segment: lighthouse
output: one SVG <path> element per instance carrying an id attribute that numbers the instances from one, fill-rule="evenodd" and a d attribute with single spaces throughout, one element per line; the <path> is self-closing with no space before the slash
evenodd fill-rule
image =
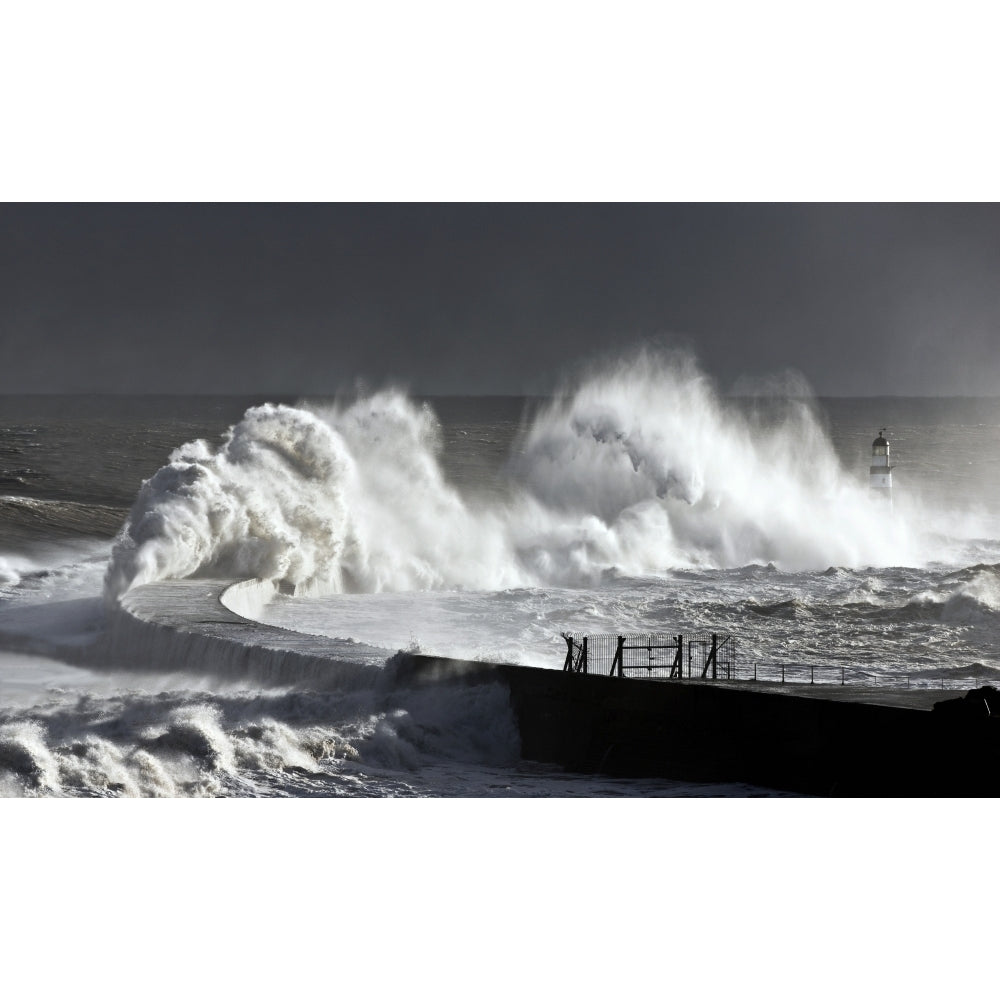
<path id="1" fill-rule="evenodd" d="M 872 445 L 872 454 L 869 483 L 871 495 L 886 501 L 891 509 L 892 499 L 892 485 L 889 444 L 885 436 L 884 427 L 879 432 Z"/>

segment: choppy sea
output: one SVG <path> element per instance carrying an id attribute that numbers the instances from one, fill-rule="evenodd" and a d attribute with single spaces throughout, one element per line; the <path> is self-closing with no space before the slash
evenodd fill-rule
<path id="1" fill-rule="evenodd" d="M 392 651 L 403 648 L 561 669 L 565 648 L 560 632 L 727 633 L 735 637 L 739 675 L 814 674 L 818 680 L 951 688 L 994 682 L 1000 671 L 1000 399 L 816 399 L 763 384 L 726 397 L 689 363 L 647 357 L 582 380 L 554 398 L 415 398 L 391 389 L 346 400 L 212 397 L 0 397 L 0 794 L 8 796 L 401 796 L 643 797 L 767 795 L 765 789 L 576 775 L 519 760 L 516 728 L 504 698 L 491 689 L 387 701 L 377 690 L 316 690 L 308 684 L 243 684 L 199 660 L 166 674 L 152 660 L 112 665 L 99 657 L 109 606 L 132 586 L 191 575 L 271 578 L 285 591 L 260 614 L 269 623 Z M 872 438 L 884 427 L 890 443 L 894 485 L 891 508 L 868 493 Z"/>

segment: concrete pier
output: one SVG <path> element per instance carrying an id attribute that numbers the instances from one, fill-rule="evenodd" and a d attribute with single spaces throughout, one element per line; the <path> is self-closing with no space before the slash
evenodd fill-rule
<path id="1" fill-rule="evenodd" d="M 385 673 L 384 665 L 393 652 L 344 639 L 315 636 L 264 624 L 238 614 L 233 607 L 248 612 L 260 608 L 262 599 L 259 581 L 187 579 L 157 582 L 132 589 L 122 597 L 112 616 L 107 656 L 116 663 L 160 669 L 182 669 L 197 664 L 198 668 L 228 679 L 256 681 L 271 684 L 304 684 L 323 689 L 337 689 L 379 683 Z"/>
<path id="2" fill-rule="evenodd" d="M 112 631 L 112 643 L 119 658 L 147 657 L 153 666 L 178 668 L 199 661 L 227 677 L 327 688 L 506 683 L 519 725 L 522 757 L 584 772 L 708 781 L 737 781 L 818 795 L 885 796 L 1000 795 L 1000 709 L 989 689 L 970 693 L 800 684 L 620 678 L 404 653 L 262 625 L 236 612 L 253 613 L 268 596 L 257 582 L 186 580 L 152 584 L 129 591 L 122 599 Z"/>

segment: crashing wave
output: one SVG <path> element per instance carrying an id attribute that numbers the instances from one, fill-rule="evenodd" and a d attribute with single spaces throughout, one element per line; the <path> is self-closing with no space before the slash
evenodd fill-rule
<path id="1" fill-rule="evenodd" d="M 921 558 L 916 535 L 902 515 L 887 521 L 872 504 L 864 487 L 845 473 L 812 406 L 802 399 L 748 407 L 722 397 L 691 360 L 645 351 L 563 393 L 537 415 L 518 443 L 509 471 L 512 489 L 491 504 L 470 505 L 447 480 L 440 464 L 441 432 L 431 411 L 396 391 L 386 390 L 344 406 L 311 409 L 268 404 L 250 409 L 217 448 L 202 440 L 182 446 L 142 488 L 114 548 L 104 586 L 112 600 L 139 583 L 198 575 L 256 577 L 297 593 L 455 588 L 495 590 L 507 587 L 592 584 L 608 571 L 638 576 L 680 569 L 772 564 L 786 570 L 887 565 Z"/>

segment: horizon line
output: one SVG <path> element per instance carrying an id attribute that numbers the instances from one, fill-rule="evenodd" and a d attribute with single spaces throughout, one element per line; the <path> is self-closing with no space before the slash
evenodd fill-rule
<path id="1" fill-rule="evenodd" d="M 287 390 L 191 391 L 185 392 L 169 391 L 70 390 L 0 391 L 0 398 L 49 397 L 127 398 L 227 398 L 268 397 L 306 399 L 312 397 L 330 399 L 346 395 L 361 395 L 358 389 L 348 390 L 342 389 L 329 392 L 319 391 Z M 789 394 L 782 397 L 789 399 L 858 399 L 931 399 L 1000 400 L 1000 394 L 987 394 L 911 393 L 897 392 L 875 394 L 831 393 Z M 431 392 L 417 391 L 390 383 L 378 389 L 367 387 L 364 391 L 376 392 L 397 388 L 416 398 L 458 398 L 509 399 L 554 398 L 565 395 L 566 391 L 540 392 Z M 720 392 L 722 398 L 754 398 L 760 394 Z M 768 394 L 776 397 L 782 394 Z"/>

